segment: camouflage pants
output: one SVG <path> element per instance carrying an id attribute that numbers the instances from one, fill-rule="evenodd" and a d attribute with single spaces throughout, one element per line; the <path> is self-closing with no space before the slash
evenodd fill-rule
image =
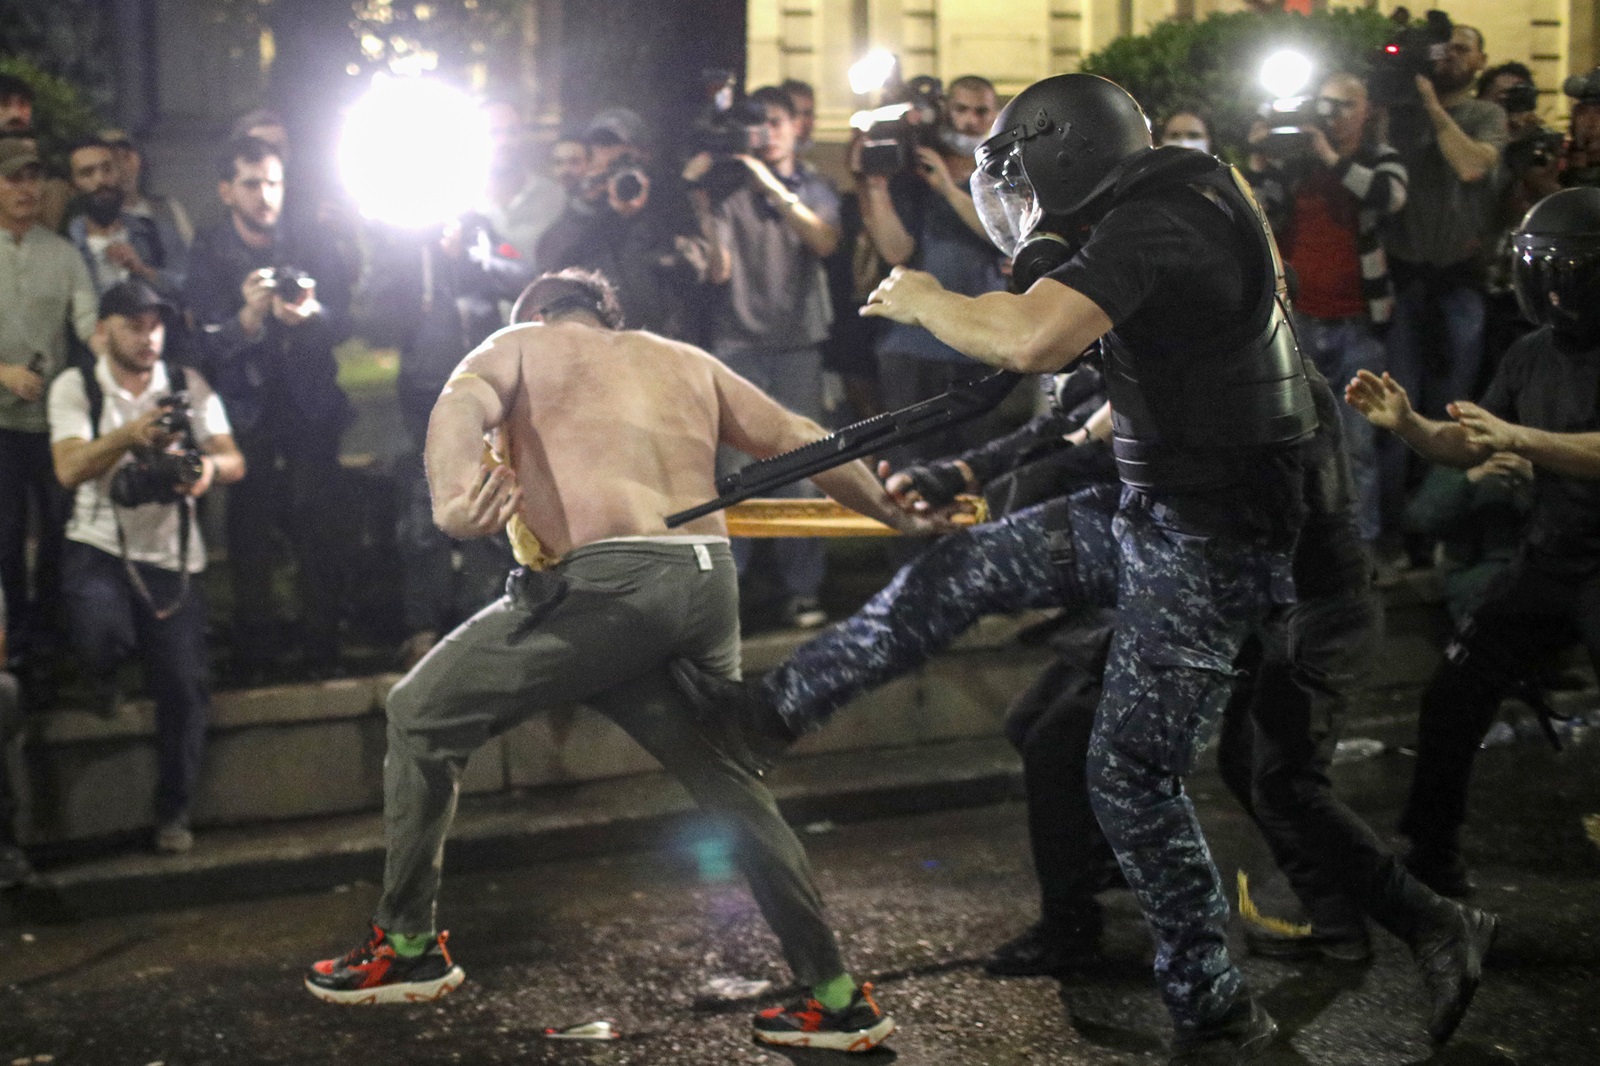
<path id="1" fill-rule="evenodd" d="M 1199 1027 L 1223 1015 L 1242 990 L 1242 977 L 1225 950 L 1225 925 L 1230 907 L 1182 779 L 1193 767 L 1197 752 L 1214 734 L 1234 684 L 1233 662 L 1243 643 L 1276 604 L 1292 599 L 1288 550 L 1239 539 L 1195 534 L 1142 494 L 1128 492 L 1112 527 L 1120 553 L 1119 615 L 1088 755 L 1090 801 L 1148 922 L 1156 945 L 1155 971 L 1167 1008 L 1180 1031 Z"/>
<path id="2" fill-rule="evenodd" d="M 1217 726 L 1233 685 L 1232 659 L 1275 604 L 1290 600 L 1289 550 L 1187 530 L 1166 509 L 1137 492 L 1096 487 L 945 538 L 907 565 L 861 611 L 805 644 L 762 682 L 767 696 L 797 733 L 815 729 L 857 694 L 909 671 L 946 647 L 982 615 L 1028 608 L 1087 604 L 1118 607 L 1120 614 L 1088 755 L 1089 786 L 1095 812 L 1157 940 L 1156 975 L 1175 1025 L 1190 1029 L 1219 1017 L 1234 1001 L 1243 983 L 1226 952 L 1224 930 L 1229 905 L 1182 779 Z"/>

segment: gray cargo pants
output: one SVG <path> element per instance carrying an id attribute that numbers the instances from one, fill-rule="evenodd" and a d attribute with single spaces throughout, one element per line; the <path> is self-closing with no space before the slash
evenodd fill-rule
<path id="1" fill-rule="evenodd" d="M 667 674 L 667 662 L 680 657 L 719 677 L 739 676 L 738 586 L 728 545 L 606 540 L 577 549 L 548 572 L 513 571 L 506 595 L 454 630 L 396 685 L 388 697 L 388 751 L 385 763 L 385 820 L 388 851 L 383 896 L 374 919 L 382 928 L 412 935 L 433 931 L 444 845 L 456 807 L 461 774 L 472 751 L 546 708 L 582 701 L 608 716 L 656 759 L 708 811 L 724 820 L 735 835 L 737 860 L 798 981 L 813 986 L 846 971 L 803 849 L 762 782 L 712 749 Z"/>

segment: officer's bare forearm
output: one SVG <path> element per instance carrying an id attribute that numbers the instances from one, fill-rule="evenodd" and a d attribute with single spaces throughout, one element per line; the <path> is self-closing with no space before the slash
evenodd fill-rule
<path id="1" fill-rule="evenodd" d="M 1579 478 L 1600 479 L 1600 433 L 1557 433 L 1518 425 L 1513 442 L 1513 450 L 1536 465 L 1557 474 Z"/>
<path id="2" fill-rule="evenodd" d="M 1486 459 L 1490 453 L 1489 449 L 1470 444 L 1462 427 L 1458 423 L 1434 421 L 1411 411 L 1394 431 L 1408 446 L 1429 461 L 1464 469 L 1474 466 Z"/>
<path id="3" fill-rule="evenodd" d="M 1052 281 L 1041 281 L 1025 294 L 989 293 L 970 298 L 941 290 L 931 295 L 919 309 L 918 322 L 948 345 L 985 364 L 1021 373 L 1047 373 L 1063 369 L 1112 326 L 1098 307 L 1077 292 Z"/>

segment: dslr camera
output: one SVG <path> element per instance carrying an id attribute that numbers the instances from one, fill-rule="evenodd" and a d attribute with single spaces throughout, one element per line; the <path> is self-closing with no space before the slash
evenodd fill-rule
<path id="1" fill-rule="evenodd" d="M 917 147 L 940 148 L 940 124 L 944 97 L 942 84 L 937 77 L 923 75 L 910 79 L 904 86 L 903 99 L 859 116 L 863 133 L 859 154 L 860 173 L 875 176 L 889 176 L 907 169 L 913 164 Z"/>
<path id="2" fill-rule="evenodd" d="M 202 455 L 194 438 L 189 399 L 187 391 L 179 391 L 160 399 L 158 403 L 164 410 L 154 424 L 164 431 L 179 436 L 181 447 L 175 451 L 166 449 L 137 453 L 132 461 L 118 466 L 112 477 L 108 494 L 116 505 L 129 508 L 150 504 L 176 503 L 181 497 L 178 487 L 194 485 L 203 474 Z"/>
<path id="3" fill-rule="evenodd" d="M 1565 150 L 1565 135 L 1558 130 L 1541 128 L 1527 136 L 1510 142 L 1504 152 L 1505 165 L 1512 174 L 1519 177 L 1534 169 L 1542 169 L 1562 158 Z"/>
<path id="4" fill-rule="evenodd" d="M 263 285 L 272 290 L 286 302 L 296 303 L 315 287 L 315 279 L 307 272 L 292 266 L 277 266 L 262 270 Z"/>
<path id="5" fill-rule="evenodd" d="M 1438 61 L 1445 58 L 1455 28 L 1447 14 L 1439 10 L 1428 10 L 1421 22 L 1413 21 L 1406 8 L 1397 8 L 1392 17 L 1397 26 L 1388 42 L 1380 46 L 1370 59 L 1371 75 L 1367 84 L 1373 105 L 1393 107 L 1399 105 L 1420 103 L 1415 81 L 1416 76 L 1431 76 Z"/>
<path id="6" fill-rule="evenodd" d="M 628 214 L 642 209 L 649 194 L 649 179 L 640 156 L 630 152 L 626 152 L 613 161 L 604 172 L 587 179 L 585 189 L 586 197 L 593 200 L 616 204 Z"/>

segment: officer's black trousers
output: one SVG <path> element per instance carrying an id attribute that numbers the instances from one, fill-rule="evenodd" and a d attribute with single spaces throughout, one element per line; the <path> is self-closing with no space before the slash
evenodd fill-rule
<path id="1" fill-rule="evenodd" d="M 1478 609 L 1432 680 L 1421 702 L 1417 764 L 1399 829 L 1422 850 L 1436 855 L 1455 854 L 1466 813 L 1467 792 L 1474 758 L 1502 700 L 1526 675 L 1530 667 L 1548 654 L 1581 641 L 1600 671 L 1600 574 L 1581 578 L 1552 574 L 1524 563 L 1508 574 L 1504 584 Z"/>

